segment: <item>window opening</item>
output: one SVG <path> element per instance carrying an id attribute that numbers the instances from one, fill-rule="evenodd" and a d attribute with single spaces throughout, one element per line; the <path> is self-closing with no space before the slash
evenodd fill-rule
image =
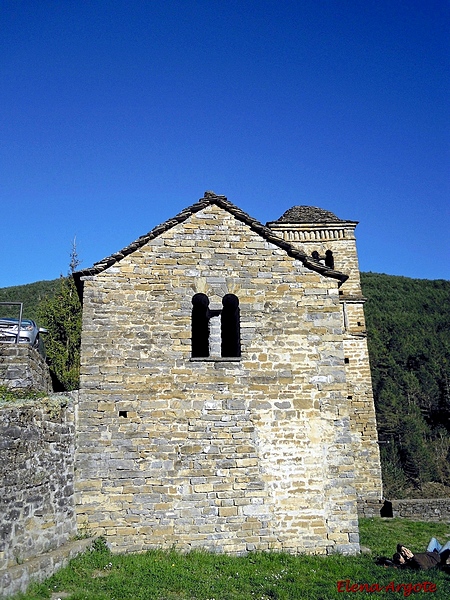
<path id="1" fill-rule="evenodd" d="M 233 294 L 226 294 L 222 300 L 222 310 L 209 309 L 209 298 L 205 294 L 199 293 L 193 296 L 192 301 L 191 337 L 192 343 L 192 358 L 207 358 L 211 357 L 236 358 L 241 356 L 240 331 L 240 318 L 239 299 Z"/>
<path id="2" fill-rule="evenodd" d="M 128 412 L 124 410 L 119 410 L 119 417 L 127 418 L 128 416 Z"/>
<path id="3" fill-rule="evenodd" d="M 221 317 L 221 357 L 241 357 L 240 332 L 240 318 L 239 299 L 233 294 L 226 294 L 222 300 L 223 307 Z"/>
<path id="4" fill-rule="evenodd" d="M 191 327 L 192 341 L 192 357 L 209 357 L 209 299 L 205 294 L 199 293 L 193 296 L 192 301 L 193 306 L 192 311 Z"/>
<path id="5" fill-rule="evenodd" d="M 334 260 L 333 253 L 331 250 L 327 250 L 325 254 L 325 265 L 329 267 L 330 269 L 334 269 Z"/>
<path id="6" fill-rule="evenodd" d="M 318 252 L 319 251 L 313 251 L 311 257 L 312 255 L 312 257 L 315 261 L 319 262 L 320 258 L 320 256 Z"/>

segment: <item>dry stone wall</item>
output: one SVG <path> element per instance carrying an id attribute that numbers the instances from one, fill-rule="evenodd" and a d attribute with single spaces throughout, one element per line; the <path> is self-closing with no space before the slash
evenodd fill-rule
<path id="1" fill-rule="evenodd" d="M 0 474 L 0 574 L 7 575 L 8 569 L 29 559 L 59 547 L 75 534 L 75 518 L 73 488 L 74 440 L 74 409 L 71 401 L 67 396 L 49 398 L 22 405 L 0 404 L 0 447 L 1 451 Z"/>
<path id="2" fill-rule="evenodd" d="M 369 500 L 358 502 L 358 516 L 368 518 L 380 517 L 391 518 L 405 518 L 420 521 L 445 521 L 450 523 L 450 498 L 430 498 L 428 499 L 417 499 L 381 500 L 377 502 Z"/>
<path id="3" fill-rule="evenodd" d="M 51 576 L 58 570 L 66 566 L 69 561 L 92 546 L 93 538 L 84 538 L 82 539 L 75 539 L 53 550 L 26 560 L 1 572 L 0 570 L 0 599 L 9 598 L 19 592 L 26 592 L 27 589 L 31 582 L 40 582 Z"/>
<path id="4" fill-rule="evenodd" d="M 410 499 L 392 500 L 392 517 L 398 517 L 409 518 L 414 520 L 429 521 L 446 521 L 450 523 L 450 498 L 436 498 L 434 499 Z"/>
<path id="5" fill-rule="evenodd" d="M 88 525 L 95 533 L 105 535 L 117 549 L 139 550 L 152 546 L 188 548 L 203 547 L 232 553 L 268 549 L 321 553 L 338 551 L 352 554 L 359 550 L 354 469 L 354 442 L 348 410 L 341 313 L 337 282 L 308 269 L 219 207 L 212 205 L 154 239 L 100 274 L 85 278 L 80 399 L 77 432 L 77 516 L 79 525 Z M 191 359 L 191 299 L 196 292 L 208 295 L 211 308 L 220 308 L 223 295 L 231 293 L 239 297 L 242 357 Z"/>
<path id="6" fill-rule="evenodd" d="M 37 351 L 28 345 L 8 344 L 0 344 L 0 386 L 5 386 L 9 388 L 27 388 L 39 391 L 49 392 L 52 391 L 52 382 L 48 367 L 45 361 Z"/>

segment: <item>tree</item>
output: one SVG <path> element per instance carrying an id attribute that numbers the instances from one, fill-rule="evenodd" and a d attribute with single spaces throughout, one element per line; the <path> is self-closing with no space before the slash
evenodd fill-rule
<path id="1" fill-rule="evenodd" d="M 60 277 L 58 287 L 54 295 L 48 296 L 41 301 L 38 307 L 38 317 L 41 324 L 49 330 L 45 340 L 47 358 L 54 381 L 55 388 L 61 388 L 65 390 L 73 390 L 79 387 L 80 344 L 81 338 L 81 323 L 82 309 L 73 279 L 72 274 L 80 263 L 77 253 L 74 239 L 72 246 L 69 274 L 65 277 Z"/>
<path id="2" fill-rule="evenodd" d="M 442 280 L 431 281 L 369 273 L 361 273 L 363 293 L 368 299 L 365 309 L 368 332 L 368 340 L 379 437 L 382 443 L 381 454 L 385 493 L 397 498 L 402 494 L 414 494 L 429 482 L 450 486 L 450 470 L 448 463 L 450 452 L 450 342 L 450 282 Z"/>

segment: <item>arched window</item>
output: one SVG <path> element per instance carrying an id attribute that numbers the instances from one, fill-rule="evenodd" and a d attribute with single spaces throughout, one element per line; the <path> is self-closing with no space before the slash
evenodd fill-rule
<path id="1" fill-rule="evenodd" d="M 240 318 L 239 299 L 233 294 L 226 294 L 222 300 L 223 307 L 221 317 L 221 357 L 241 357 L 240 332 Z"/>
<path id="2" fill-rule="evenodd" d="M 205 294 L 197 293 L 192 297 L 192 319 L 191 323 L 192 331 L 192 357 L 209 357 L 209 299 Z"/>
<path id="3" fill-rule="evenodd" d="M 334 260 L 333 253 L 331 250 L 327 250 L 325 254 L 325 265 L 332 269 L 334 269 Z"/>
<path id="4" fill-rule="evenodd" d="M 240 333 L 240 318 L 239 299 L 233 294 L 227 294 L 222 298 L 222 310 L 208 308 L 210 303 L 208 296 L 202 293 L 197 293 L 192 298 L 191 338 L 192 348 L 192 358 L 209 358 L 216 359 L 221 357 L 228 358 L 237 358 L 241 356 Z"/>
<path id="5" fill-rule="evenodd" d="M 311 257 L 312 255 L 312 257 L 315 261 L 319 262 L 320 258 L 320 256 L 318 252 L 319 251 L 313 251 Z"/>

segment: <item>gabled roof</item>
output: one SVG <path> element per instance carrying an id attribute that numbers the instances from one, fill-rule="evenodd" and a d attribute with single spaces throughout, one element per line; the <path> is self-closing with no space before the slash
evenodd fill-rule
<path id="1" fill-rule="evenodd" d="M 272 230 L 255 219 L 227 200 L 226 196 L 218 195 L 211 191 L 206 191 L 203 198 L 194 204 L 186 208 L 172 218 L 159 225 L 123 249 L 95 263 L 92 267 L 74 272 L 73 276 L 78 290 L 81 296 L 82 288 L 81 278 L 98 274 L 115 264 L 141 247 L 178 224 L 183 222 L 196 213 L 211 205 L 216 205 L 233 215 L 236 219 L 244 223 L 266 240 L 284 250 L 290 256 L 300 261 L 308 268 L 321 274 L 338 280 L 342 283 L 348 279 L 347 275 L 331 269 L 323 264 L 316 261 L 275 234 Z"/>

